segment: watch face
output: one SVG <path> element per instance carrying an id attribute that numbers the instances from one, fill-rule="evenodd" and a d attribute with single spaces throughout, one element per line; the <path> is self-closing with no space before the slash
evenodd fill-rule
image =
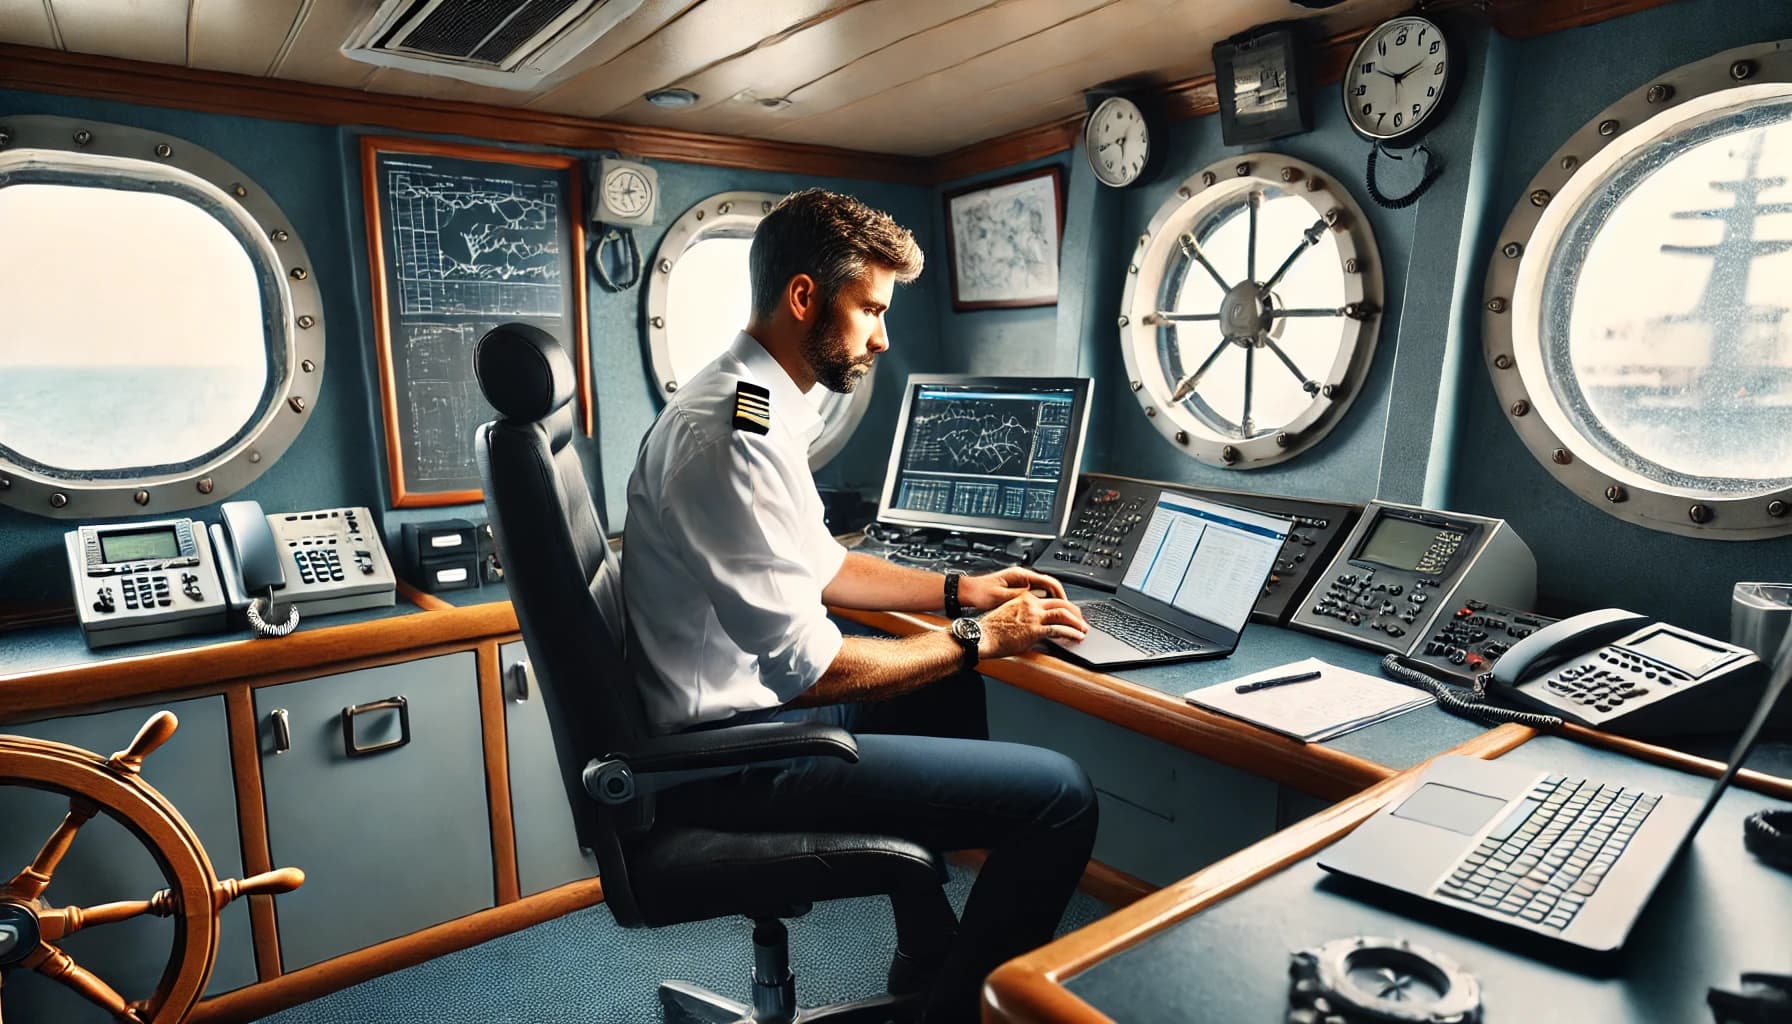
<path id="1" fill-rule="evenodd" d="M 1124 186 L 1138 179 L 1147 161 L 1151 142 L 1145 121 L 1137 105 L 1125 97 L 1110 97 L 1098 106 L 1089 117 L 1085 127 L 1085 149 L 1092 168 L 1098 180 L 1110 186 Z"/>
<path id="2" fill-rule="evenodd" d="M 954 620 L 952 624 L 952 631 L 955 636 L 962 640 L 973 642 L 980 642 L 982 638 L 982 632 L 980 624 L 977 620 L 966 617 Z"/>
<path id="3" fill-rule="evenodd" d="M 606 203 L 620 215 L 631 217 L 641 215 L 648 207 L 652 198 L 652 188 L 645 177 L 635 169 L 626 167 L 613 170 L 604 179 L 603 193 Z"/>
<path id="4" fill-rule="evenodd" d="M 1344 78 L 1343 93 L 1348 118 L 1357 131 L 1371 139 L 1388 140 L 1410 135 L 1421 128 L 1443 100 L 1448 83 L 1450 55 L 1447 42 L 1435 24 L 1422 17 L 1408 16 L 1390 20 L 1374 29 L 1360 44 Z"/>

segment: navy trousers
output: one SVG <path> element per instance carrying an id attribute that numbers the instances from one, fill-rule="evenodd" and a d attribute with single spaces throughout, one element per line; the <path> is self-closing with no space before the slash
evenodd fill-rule
<path id="1" fill-rule="evenodd" d="M 956 931 L 929 991 L 926 1021 L 976 1021 L 983 978 L 1001 963 L 1049 941 L 1088 861 L 1099 817 L 1094 789 L 1082 768 L 1064 755 L 1032 746 L 988 741 L 981 675 L 969 671 L 886 702 L 761 711 L 732 717 L 719 725 L 761 721 L 813 721 L 844 726 L 858 737 L 858 763 L 818 757 L 787 766 L 746 769 L 729 777 L 681 786 L 660 796 L 660 817 L 746 830 L 836 831 L 896 835 L 939 851 L 988 850 Z"/>

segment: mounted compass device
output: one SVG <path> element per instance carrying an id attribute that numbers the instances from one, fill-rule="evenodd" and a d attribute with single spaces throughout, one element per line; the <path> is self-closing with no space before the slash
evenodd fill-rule
<path id="1" fill-rule="evenodd" d="M 1290 1006 L 1286 1019 L 1289 1024 L 1383 1024 L 1479 1024 L 1483 1019 L 1479 984 L 1474 977 L 1444 955 L 1401 940 L 1367 937 L 1337 939 L 1320 947 L 1295 953 L 1290 964 Z"/>
<path id="2" fill-rule="evenodd" d="M 1355 200 L 1317 167 L 1280 154 L 1256 153 L 1217 162 L 1187 179 L 1154 216 L 1131 261 L 1118 324 L 1131 388 L 1160 433 L 1201 462 L 1227 468 L 1254 468 L 1281 462 L 1311 447 L 1335 426 L 1362 386 L 1377 340 L 1383 296 L 1379 257 L 1371 228 Z"/>

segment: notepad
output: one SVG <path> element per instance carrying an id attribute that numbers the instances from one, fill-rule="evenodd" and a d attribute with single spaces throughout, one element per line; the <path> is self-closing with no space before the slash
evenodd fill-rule
<path id="1" fill-rule="evenodd" d="M 1436 698 L 1425 692 L 1396 682 L 1330 665 L 1314 657 L 1185 693 L 1185 699 L 1194 705 L 1254 724 L 1302 742 L 1322 742 L 1434 703 Z M 1235 691 L 1239 684 L 1314 670 L 1322 673 L 1317 679 L 1240 694 Z"/>

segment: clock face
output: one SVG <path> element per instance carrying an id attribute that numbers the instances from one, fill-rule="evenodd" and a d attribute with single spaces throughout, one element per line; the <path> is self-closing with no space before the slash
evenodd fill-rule
<path id="1" fill-rule="evenodd" d="M 1103 101 L 1089 117 L 1084 129 L 1086 153 L 1097 179 L 1105 184 L 1117 187 L 1130 184 L 1139 178 L 1147 161 L 1151 142 L 1146 123 L 1137 105 L 1129 99 L 1115 96 Z"/>
<path id="2" fill-rule="evenodd" d="M 634 169 L 625 167 L 611 171 L 604 180 L 603 191 L 604 199 L 611 209 L 622 216 L 631 217 L 638 216 L 646 211 L 652 200 L 652 187 L 644 176 Z"/>
<path id="3" fill-rule="evenodd" d="M 1359 46 L 1343 81 L 1343 98 L 1351 125 L 1360 133 L 1374 140 L 1386 141 L 1413 135 L 1425 124 L 1444 99 L 1449 79 L 1449 51 L 1447 42 L 1436 25 L 1424 18 L 1408 15 L 1385 22 L 1370 33 Z"/>

